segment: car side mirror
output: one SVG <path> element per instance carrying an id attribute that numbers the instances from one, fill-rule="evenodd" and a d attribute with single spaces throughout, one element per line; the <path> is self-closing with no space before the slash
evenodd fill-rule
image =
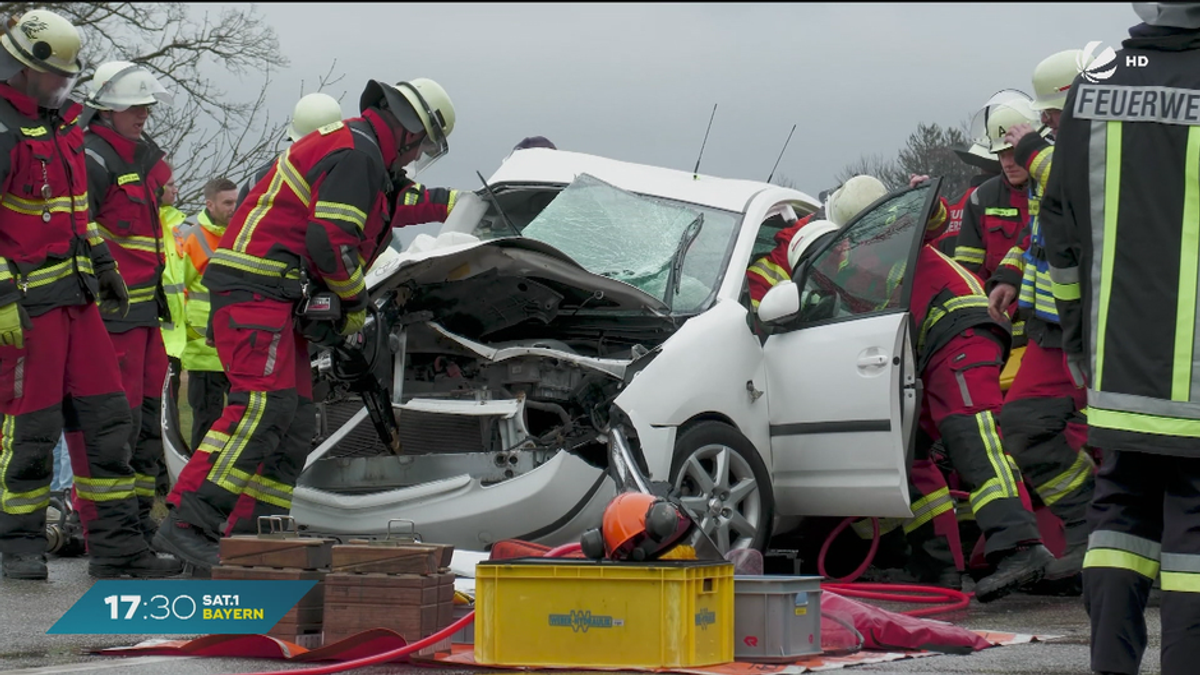
<path id="1" fill-rule="evenodd" d="M 800 308 L 800 296 L 799 287 L 793 282 L 788 280 L 779 283 L 772 287 L 763 298 L 758 307 L 758 318 L 765 324 L 777 323 L 790 318 L 797 314 Z"/>

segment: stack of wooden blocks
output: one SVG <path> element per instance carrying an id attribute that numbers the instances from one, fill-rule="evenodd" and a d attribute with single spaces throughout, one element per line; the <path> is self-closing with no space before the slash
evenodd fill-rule
<path id="1" fill-rule="evenodd" d="M 329 574 L 335 540 L 318 538 L 299 537 L 295 533 L 285 534 L 277 532 L 255 536 L 235 536 L 222 538 L 220 545 L 220 565 L 212 570 L 213 580 L 316 580 L 317 584 L 266 634 L 308 648 L 320 647 L 325 601 L 325 580 Z"/>
<path id="2" fill-rule="evenodd" d="M 448 571 L 454 546 L 389 539 L 379 541 L 351 540 L 345 545 L 333 545 L 330 573 L 325 576 L 324 613 L 324 641 L 327 645 L 360 632 L 374 628 L 386 628 L 399 633 L 411 644 L 453 623 L 454 574 Z M 419 656 L 450 650 L 450 638 L 419 651 Z"/>

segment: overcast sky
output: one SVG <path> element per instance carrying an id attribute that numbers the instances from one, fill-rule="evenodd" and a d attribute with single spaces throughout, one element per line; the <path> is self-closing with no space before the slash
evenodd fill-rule
<path id="1" fill-rule="evenodd" d="M 419 178 L 428 185 L 477 189 L 476 169 L 488 177 L 516 142 L 529 135 L 544 135 L 564 149 L 691 171 L 715 102 L 718 106 L 700 171 L 715 176 L 765 180 L 793 124 L 799 125 L 777 171 L 812 195 L 831 185 L 836 171 L 863 154 L 882 153 L 891 158 L 918 123 L 959 124 L 999 88 L 1017 88 L 1032 94 L 1031 72 L 1042 57 L 1095 40 L 1116 47 L 1138 20 L 1129 3 L 1065 4 L 952 3 L 725 4 L 454 4 L 405 2 L 389 4 L 323 3 L 259 3 L 258 9 L 275 29 L 291 67 L 275 76 L 268 92 L 273 114 L 285 119 L 307 82 L 310 91 L 335 58 L 346 78 L 329 92 L 340 97 L 345 116 L 358 115 L 357 99 L 366 79 L 397 80 L 428 76 L 443 85 L 455 104 L 457 119 L 448 154 Z M 226 91 L 250 99 L 261 90 L 261 79 L 225 82 Z"/>

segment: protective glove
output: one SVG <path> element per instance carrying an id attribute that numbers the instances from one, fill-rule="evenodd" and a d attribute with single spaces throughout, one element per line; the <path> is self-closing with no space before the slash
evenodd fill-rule
<path id="1" fill-rule="evenodd" d="M 24 348 L 24 330 L 32 329 L 32 324 L 27 312 L 15 301 L 0 308 L 0 345 L 9 346 L 14 346 L 19 349 Z"/>
<path id="2" fill-rule="evenodd" d="M 360 331 L 365 323 L 366 315 L 366 308 L 348 313 L 344 318 L 340 333 L 343 336 L 351 335 Z"/>
<path id="3" fill-rule="evenodd" d="M 100 272 L 96 275 L 99 286 L 100 309 L 102 313 L 109 314 L 119 313 L 122 318 L 128 314 L 129 306 L 129 294 L 123 279 L 115 267 Z"/>
<path id="4" fill-rule="evenodd" d="M 325 347 L 332 347 L 342 343 L 345 338 L 340 335 L 333 320 L 318 320 L 300 319 L 299 326 L 302 336 L 311 343 Z"/>

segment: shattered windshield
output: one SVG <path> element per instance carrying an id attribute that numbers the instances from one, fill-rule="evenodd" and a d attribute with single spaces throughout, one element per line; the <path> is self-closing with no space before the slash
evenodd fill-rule
<path id="1" fill-rule="evenodd" d="M 513 229 L 519 229 L 522 236 L 546 243 L 565 253 L 590 272 L 625 282 L 664 302 L 675 312 L 687 312 L 701 309 L 709 303 L 721 281 L 740 214 L 700 206 L 641 196 L 616 187 L 588 174 L 582 174 L 529 221 L 516 217 Z"/>

